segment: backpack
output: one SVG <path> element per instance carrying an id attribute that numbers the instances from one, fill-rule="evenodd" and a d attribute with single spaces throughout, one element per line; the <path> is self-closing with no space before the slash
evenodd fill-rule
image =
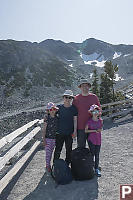
<path id="1" fill-rule="evenodd" d="M 72 180 L 73 179 L 72 176 L 71 170 L 67 163 L 62 159 L 56 159 L 53 164 L 51 174 L 53 178 L 56 182 L 58 184 L 64 185 L 70 183 Z"/>
<path id="2" fill-rule="evenodd" d="M 72 149 L 71 160 L 71 167 L 73 176 L 75 179 L 76 180 L 87 180 L 93 178 L 94 174 L 94 163 L 92 155 L 89 149 L 87 148 L 77 148 L 73 150 Z"/>

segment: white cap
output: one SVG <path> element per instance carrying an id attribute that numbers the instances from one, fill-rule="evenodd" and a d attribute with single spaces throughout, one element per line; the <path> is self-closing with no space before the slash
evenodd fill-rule
<path id="1" fill-rule="evenodd" d="M 63 96 L 67 96 L 74 97 L 73 92 L 70 90 L 66 90 L 63 95 Z"/>
<path id="2" fill-rule="evenodd" d="M 81 79 L 78 85 L 79 89 L 80 88 L 82 84 L 87 83 L 91 88 L 91 83 L 86 79 Z"/>

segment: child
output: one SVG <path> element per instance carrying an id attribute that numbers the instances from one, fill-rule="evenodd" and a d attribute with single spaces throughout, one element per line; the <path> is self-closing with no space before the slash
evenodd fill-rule
<path id="1" fill-rule="evenodd" d="M 88 144 L 93 157 L 95 157 L 95 172 L 98 177 L 102 176 L 101 175 L 101 173 L 99 169 L 99 158 L 101 143 L 101 132 L 103 124 L 103 122 L 101 118 L 100 119 L 101 114 L 101 110 L 100 107 L 94 104 L 93 104 L 88 111 L 90 113 L 91 117 L 88 121 L 86 126 L 85 128 L 85 132 L 88 133 L 89 133 L 88 140 Z"/>
<path id="2" fill-rule="evenodd" d="M 56 107 L 54 103 L 50 102 L 47 105 L 47 114 L 44 119 L 44 125 L 42 133 L 44 148 L 45 146 L 46 156 L 46 170 L 47 172 L 51 172 L 51 166 L 50 164 L 52 156 L 53 151 L 55 147 L 55 142 L 56 134 L 58 123 L 58 118 L 56 114 L 57 110 L 58 112 L 58 107 Z"/>

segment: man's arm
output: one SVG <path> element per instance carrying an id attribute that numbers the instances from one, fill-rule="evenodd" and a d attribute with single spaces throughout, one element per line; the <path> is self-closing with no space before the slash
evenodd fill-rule
<path id="1" fill-rule="evenodd" d="M 74 116 L 74 131 L 72 135 L 72 136 L 74 139 L 77 135 L 77 116 Z"/>

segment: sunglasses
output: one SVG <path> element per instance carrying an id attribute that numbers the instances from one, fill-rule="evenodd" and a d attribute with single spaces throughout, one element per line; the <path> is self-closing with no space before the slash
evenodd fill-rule
<path id="1" fill-rule="evenodd" d="M 49 109 L 49 111 L 56 111 L 56 108 L 52 107 L 54 108 Z"/>
<path id="2" fill-rule="evenodd" d="M 94 114 L 98 114 L 99 112 L 100 111 L 96 110 L 92 112 Z"/>
<path id="3" fill-rule="evenodd" d="M 67 99 L 72 99 L 74 97 L 68 96 L 63 96 Z"/>

